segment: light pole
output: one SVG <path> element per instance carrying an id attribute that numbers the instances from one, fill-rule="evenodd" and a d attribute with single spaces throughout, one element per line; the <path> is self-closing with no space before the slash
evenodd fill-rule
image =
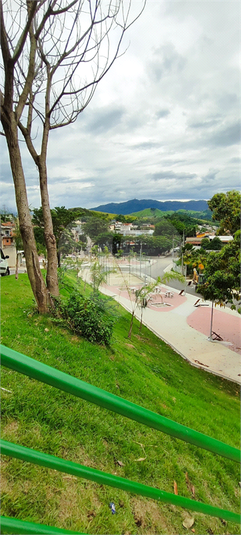
<path id="1" fill-rule="evenodd" d="M 214 302 L 212 301 L 211 315 L 210 330 L 210 335 L 208 339 L 212 342 L 213 341 L 212 337 L 212 333 L 213 319 L 213 315 L 214 307 L 213 309 Z"/>
<path id="2" fill-rule="evenodd" d="M 183 264 L 183 249 L 185 244 L 184 231 L 183 229 L 183 236 L 182 251 L 182 276 L 184 274 L 183 271 L 184 271 L 183 268 L 184 267 Z"/>
<path id="3" fill-rule="evenodd" d="M 186 295 L 186 291 L 187 283 L 186 279 L 187 275 L 187 264 L 185 264 L 185 286 L 184 295 Z"/>
<path id="4" fill-rule="evenodd" d="M 140 243 L 140 279 L 141 277 L 141 262 L 142 248 L 142 240 Z"/>

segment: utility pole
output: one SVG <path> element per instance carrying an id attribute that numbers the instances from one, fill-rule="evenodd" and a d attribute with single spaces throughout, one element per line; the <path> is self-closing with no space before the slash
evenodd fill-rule
<path id="1" fill-rule="evenodd" d="M 183 249 L 182 251 L 182 263 L 181 270 L 183 276 L 184 273 L 184 271 L 183 266 L 184 268 L 183 261 Z M 185 242 L 184 229 L 183 231 L 183 239 L 182 248 L 184 248 Z"/>
<path id="2" fill-rule="evenodd" d="M 214 307 L 213 309 L 214 301 L 212 301 L 211 315 L 210 328 L 210 334 L 208 340 L 212 342 L 213 340 L 212 335 L 213 319 L 213 315 Z"/>
<path id="3" fill-rule="evenodd" d="M 142 240 L 140 243 L 140 278 L 141 276 L 141 262 L 142 248 Z"/>

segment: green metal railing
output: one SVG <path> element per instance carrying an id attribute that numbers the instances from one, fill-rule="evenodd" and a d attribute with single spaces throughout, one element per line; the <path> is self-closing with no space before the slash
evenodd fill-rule
<path id="1" fill-rule="evenodd" d="M 12 518 L 0 516 L 1 526 L 1 534 L 3 529 L 5 533 L 21 535 L 60 535 L 65 534 L 72 535 L 87 535 L 84 533 L 82 533 L 44 525 L 42 524 L 33 523 Z"/>
<path id="2" fill-rule="evenodd" d="M 1 345 L 1 364 L 6 367 L 19 372 L 37 380 L 50 385 L 112 411 L 123 415 L 131 419 L 207 450 L 240 463 L 241 452 L 235 448 L 184 426 L 99 388 L 91 385 L 62 372 Z M 71 462 L 2 440 L 1 449 L 3 454 L 29 462 L 64 472 L 110 486 L 183 507 L 195 511 L 224 519 L 233 522 L 240 523 L 241 519 L 240 515 L 189 499 L 137 483 Z M 24 527 L 25 531 L 14 531 L 8 526 L 17 520 L 2 518 L 2 525 L 6 532 L 19 533 L 61 533 L 57 529 L 46 526 L 42 526 L 43 531 L 34 531 L 34 523 L 28 528 L 33 531 L 27 530 L 26 521 Z M 63 530 L 62 533 L 76 533 Z"/>

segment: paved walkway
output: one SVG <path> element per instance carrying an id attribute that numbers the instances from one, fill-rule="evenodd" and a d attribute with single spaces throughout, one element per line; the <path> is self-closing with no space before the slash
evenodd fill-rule
<path id="1" fill-rule="evenodd" d="M 161 285 L 163 298 L 154 297 L 153 302 L 144 309 L 143 318 L 143 323 L 176 351 L 193 365 L 209 372 L 241 384 L 241 316 L 228 308 L 222 309 L 218 306 L 214 308 L 213 323 L 213 330 L 222 337 L 224 341 L 212 341 L 208 339 L 210 330 L 211 302 L 205 302 L 205 306 L 195 307 L 194 305 L 197 300 L 197 296 L 188 294 L 181 296 L 177 290 Z M 101 291 L 107 295 L 111 296 L 131 313 L 133 305 L 133 298 L 128 293 L 122 275 L 113 273 L 108 275 L 107 284 L 102 286 Z M 127 277 L 127 284 L 137 288 L 144 284 L 139 277 L 131 275 Z M 135 316 L 140 320 L 140 309 L 136 308 Z M 174 297 L 166 297 L 165 294 L 169 289 Z"/>

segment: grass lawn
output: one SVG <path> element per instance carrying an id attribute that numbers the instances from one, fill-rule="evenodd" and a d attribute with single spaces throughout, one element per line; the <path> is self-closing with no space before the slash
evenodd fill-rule
<path id="1" fill-rule="evenodd" d="M 236 447 L 240 444 L 240 416 L 239 389 L 237 385 L 192 367 L 168 346 L 145 328 L 139 333 L 139 323 L 135 320 L 131 341 L 127 337 L 130 315 L 112 300 L 108 300 L 115 323 L 111 347 L 93 345 L 62 326 L 56 325 L 50 317 L 37 315 L 33 307 L 33 300 L 27 275 L 22 274 L 17 281 L 13 276 L 1 278 L 1 343 L 13 349 L 196 430 Z M 180 495 L 239 513 L 240 473 L 236 463 L 156 431 L 10 370 L 1 368 L 1 386 L 9 391 L 2 390 L 2 439 L 32 448 L 174 493 L 174 481 Z M 189 532 L 197 535 L 216 534 L 237 534 L 240 528 L 235 524 L 197 513 L 190 513 L 178 507 L 160 503 L 68 475 L 2 456 L 2 515 L 15 517 L 20 519 L 93 534 L 123 535 L 146 534 L 178 535 Z M 192 517 L 196 520 L 190 531 L 182 525 L 186 517 Z M 117 514 L 112 514 L 109 503 L 114 502 Z M 80 282 L 75 291 L 84 290 Z M 67 296 L 68 289 L 61 292 Z"/>

